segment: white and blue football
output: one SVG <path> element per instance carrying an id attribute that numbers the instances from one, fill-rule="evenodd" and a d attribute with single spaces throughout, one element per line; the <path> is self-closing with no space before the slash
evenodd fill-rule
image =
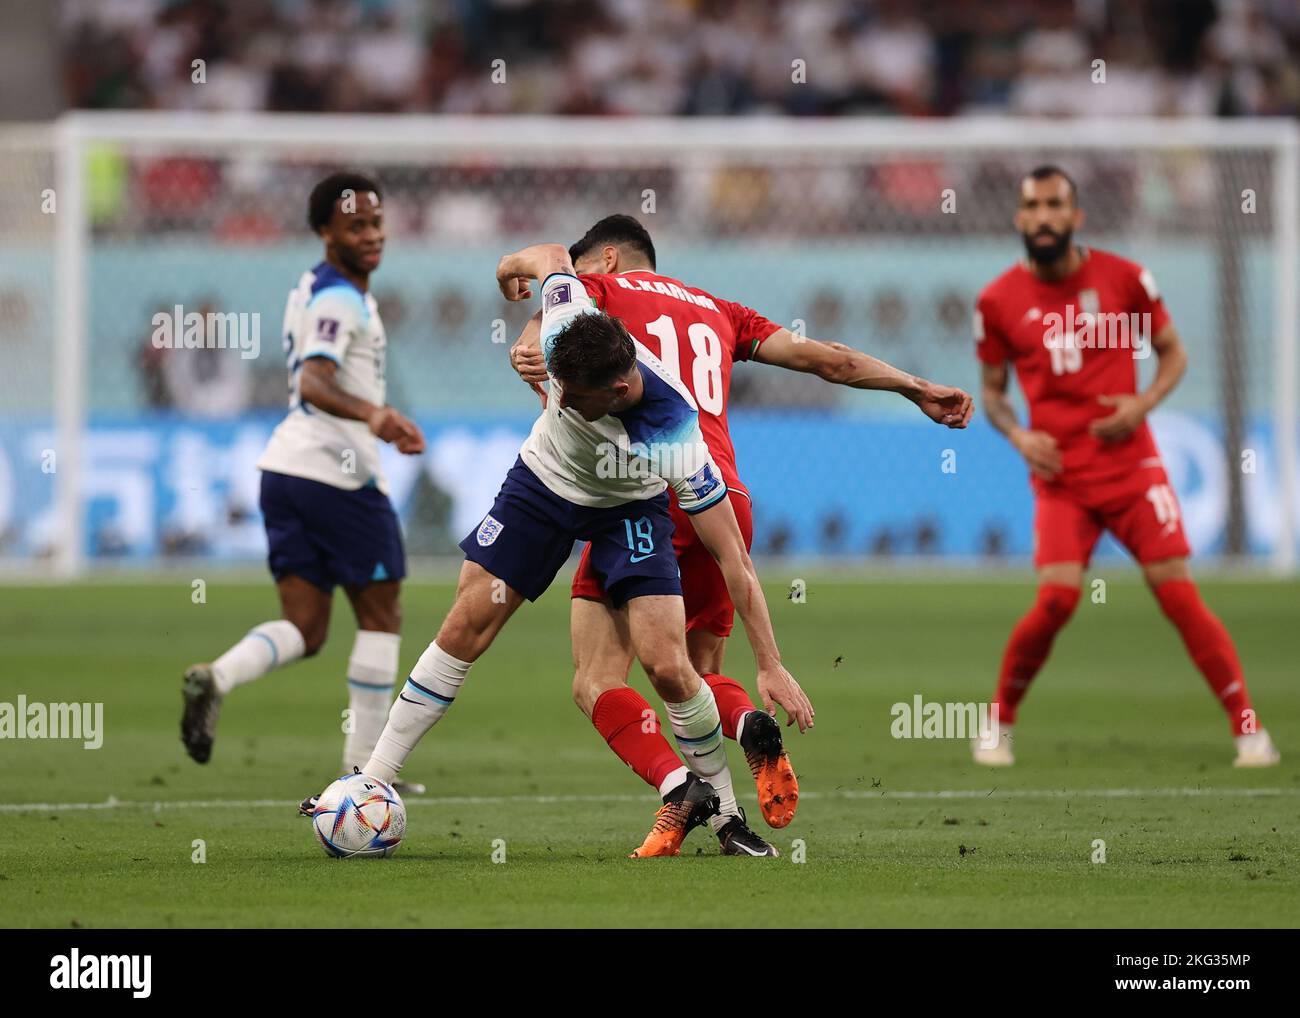
<path id="1" fill-rule="evenodd" d="M 406 812 L 401 797 L 391 785 L 365 774 L 352 773 L 339 778 L 323 792 L 312 814 L 312 823 L 316 835 L 327 854 L 335 858 L 387 857 L 397 849 L 405 834 Z"/>

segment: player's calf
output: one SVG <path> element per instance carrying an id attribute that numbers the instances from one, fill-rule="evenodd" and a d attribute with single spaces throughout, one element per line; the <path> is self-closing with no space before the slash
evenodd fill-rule
<path id="1" fill-rule="evenodd" d="M 362 768 L 363 772 L 385 782 L 392 782 L 419 740 L 450 710 L 472 664 L 451 656 L 435 642 L 430 644 L 413 669 L 405 685 L 390 709 L 387 722 L 368 760 Z"/>
<path id="2" fill-rule="evenodd" d="M 718 706 L 724 737 L 736 741 L 743 717 L 757 708 L 743 687 L 733 679 L 715 672 L 700 671 L 701 678 L 711 687 Z M 691 658 L 694 663 L 697 657 L 692 652 Z"/>
<path id="3" fill-rule="evenodd" d="M 392 782 L 417 743 L 448 712 L 475 659 L 486 650 L 522 601 L 522 597 L 475 562 L 466 561 L 462 568 L 455 602 L 440 628 L 438 638 L 427 647 L 389 711 L 388 720 L 362 770 L 381 781 Z"/>
<path id="4" fill-rule="evenodd" d="M 1017 623 L 1005 648 L 994 699 L 999 708 L 1000 716 L 1007 725 L 1015 722 L 1018 706 L 1032 682 L 1047 660 L 1057 634 L 1071 618 L 1080 597 L 1079 585 L 1054 582 L 1046 576 L 1038 589 L 1034 605 Z M 1064 564 L 1073 570 L 1075 564 Z"/>
<path id="5" fill-rule="evenodd" d="M 591 712 L 591 721 L 613 752 L 637 774 L 662 796 L 684 781 L 686 769 L 662 733 L 658 716 L 643 697 L 630 687 L 623 686 L 606 690 L 599 695 Z"/>
<path id="6" fill-rule="evenodd" d="M 374 749 L 385 725 L 391 707 L 394 684 L 399 665 L 400 637 L 397 633 L 363 630 L 357 632 L 347 668 L 349 724 L 346 730 L 343 755 L 344 772 L 366 763 Z"/>
<path id="7" fill-rule="evenodd" d="M 629 600 L 629 631 L 634 650 L 653 686 L 663 700 L 673 732 L 683 756 L 692 772 L 712 785 L 720 798 L 722 814 L 709 822 L 715 831 L 738 812 L 726 758 L 720 715 L 711 689 L 696 673 L 690 663 L 685 644 L 683 603 L 680 596 L 643 596 Z"/>

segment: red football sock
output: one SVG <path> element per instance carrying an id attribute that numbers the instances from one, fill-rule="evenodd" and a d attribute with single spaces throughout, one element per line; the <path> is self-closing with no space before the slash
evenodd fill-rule
<path id="1" fill-rule="evenodd" d="M 598 698 L 592 711 L 592 722 L 614 752 L 657 792 L 667 776 L 685 765 L 661 733 L 659 720 L 650 704 L 634 689 L 624 687 L 605 691 Z"/>
<path id="2" fill-rule="evenodd" d="M 752 701 L 743 687 L 733 679 L 721 675 L 709 673 L 701 676 L 712 689 L 719 710 L 724 738 L 736 740 L 740 719 L 747 713 L 756 709 Z"/>
<path id="3" fill-rule="evenodd" d="M 1080 595 L 1079 587 L 1043 583 L 1039 588 L 1035 604 L 1014 629 L 1005 650 L 994 701 L 998 706 L 1000 724 L 1014 724 L 1018 705 L 1033 679 L 1048 657 L 1056 634 L 1071 617 Z"/>
<path id="4" fill-rule="evenodd" d="M 1153 589 L 1164 613 L 1179 631 L 1189 654 L 1227 713 L 1235 736 L 1256 729 L 1253 712 L 1240 662 L 1231 637 L 1222 623 L 1203 602 L 1193 580 L 1168 580 Z"/>

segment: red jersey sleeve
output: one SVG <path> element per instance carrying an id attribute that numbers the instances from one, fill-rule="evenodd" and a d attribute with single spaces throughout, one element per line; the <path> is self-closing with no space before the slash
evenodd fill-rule
<path id="1" fill-rule="evenodd" d="M 735 339 L 735 347 L 733 351 L 733 361 L 751 360 L 762 342 L 781 327 L 756 311 L 741 304 L 714 298 L 731 320 Z"/>
<path id="2" fill-rule="evenodd" d="M 995 304 L 987 291 L 979 296 L 973 315 L 973 329 L 977 355 L 980 361 L 993 366 L 1000 365 L 1012 359 L 1011 346 L 998 327 Z"/>
<path id="3" fill-rule="evenodd" d="M 1132 312 L 1139 314 L 1150 314 L 1151 332 L 1148 339 L 1154 338 L 1171 320 L 1151 271 L 1139 264 L 1126 261 L 1125 265 L 1129 272 L 1129 282 L 1132 295 Z"/>

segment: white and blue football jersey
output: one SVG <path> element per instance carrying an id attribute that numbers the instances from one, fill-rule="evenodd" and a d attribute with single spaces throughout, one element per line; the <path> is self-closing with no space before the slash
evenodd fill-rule
<path id="1" fill-rule="evenodd" d="M 385 372 L 386 338 L 375 300 L 369 292 L 363 292 L 325 261 L 303 274 L 297 287 L 289 294 L 282 331 L 289 374 L 289 413 L 275 430 L 257 466 L 263 470 L 311 479 L 350 491 L 372 485 L 387 493 L 386 481 L 381 470 L 377 441 L 366 422 L 337 417 L 302 401 L 299 387 L 302 364 L 313 358 L 326 358 L 338 365 L 334 380 L 342 390 L 377 405 L 384 405 L 386 396 Z"/>
<path id="2" fill-rule="evenodd" d="M 635 344 L 638 370 L 644 383 L 644 396 L 634 407 L 588 422 L 575 410 L 561 411 L 561 385 L 552 377 L 547 405 L 519 453 L 525 464 L 554 493 L 575 504 L 590 507 L 609 507 L 654 497 L 672 487 L 684 512 L 695 514 L 724 499 L 728 488 L 699 428 L 697 407 L 689 391 L 642 344 Z M 579 279 L 572 275 L 553 274 L 543 284 L 542 350 L 547 355 L 557 335 L 574 316 L 597 312 Z"/>

